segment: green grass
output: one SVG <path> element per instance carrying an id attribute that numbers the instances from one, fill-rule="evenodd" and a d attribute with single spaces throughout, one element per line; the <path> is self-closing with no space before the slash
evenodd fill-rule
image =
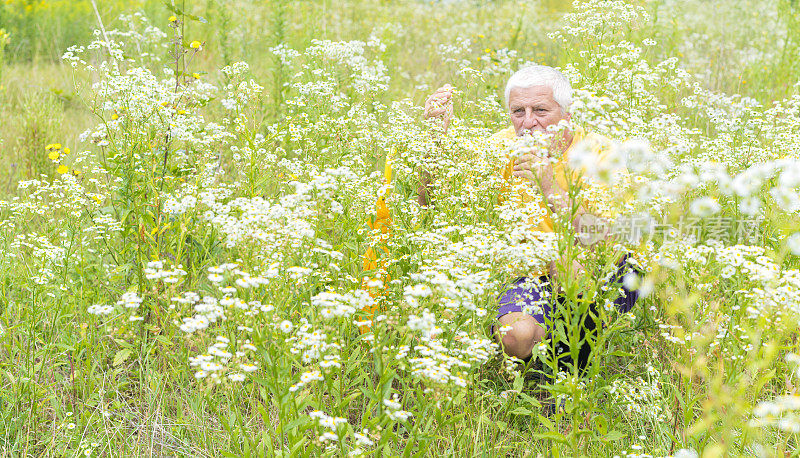
<path id="1" fill-rule="evenodd" d="M 105 31 L 145 30 L 141 20 L 117 18 L 137 8 L 166 38 L 119 40 L 127 62 L 115 62 L 123 72 L 149 68 L 162 84 L 140 75 L 132 85 L 107 72 L 73 67 L 59 58 L 71 44 L 87 45 L 98 23 L 90 2 L 12 2 L 0 4 L 0 24 L 11 40 L 0 52 L 0 406 L 0 454 L 11 456 L 343 456 L 358 448 L 371 456 L 667 456 L 692 448 L 701 456 L 796 456 L 797 433 L 753 422 L 759 403 L 797 392 L 796 365 L 786 357 L 797 352 L 798 260 L 787 237 L 798 230 L 796 211 L 768 194 L 792 175 L 763 177 L 751 193 L 763 207 L 761 251 L 660 237 L 640 256 L 652 269 L 653 292 L 638 303 L 632 317 L 610 314 L 588 375 L 551 382 L 525 374 L 496 348 L 462 350 L 490 344 L 486 332 L 504 284 L 529 271 L 513 255 L 527 245 L 537 255 L 553 247 L 516 241 L 511 234 L 525 227 L 524 217 L 497 204 L 503 154 L 488 149 L 484 138 L 507 125 L 501 93 L 510 72 L 529 61 L 562 67 L 574 79 L 582 123 L 621 142 L 639 136 L 674 162 L 670 169 L 655 173 L 651 157 L 637 187 L 689 180 L 688 165 L 714 159 L 725 171 L 712 180 L 700 173 L 668 203 L 635 198 L 635 189 L 611 194 L 640 211 L 676 222 L 699 196 L 717 197 L 722 218 L 742 218 L 741 199 L 723 181 L 748 168 L 799 155 L 798 49 L 800 8 L 795 2 L 577 2 L 362 2 L 181 2 L 170 9 L 161 2 L 97 2 Z M 385 252 L 376 244 L 383 269 L 363 270 L 361 254 L 377 239 L 364 222 L 374 217 L 383 164 L 392 154 L 394 177 L 387 203 L 394 222 Z M 457 87 L 454 122 L 447 135 L 432 134 L 419 109 L 427 94 L 446 82 Z M 189 333 L 179 327 L 197 313 L 191 304 L 172 300 L 187 293 L 246 302 L 219 304 L 227 319 Z M 380 274 L 386 282 L 372 334 L 362 335 L 353 321 L 371 317 L 345 310 L 363 306 L 362 281 Z M 229 339 L 230 358 L 215 356 L 221 377 L 198 377 L 190 359 L 209 351 L 219 335 Z M 414 194 L 423 168 L 438 175 L 432 206 L 419 208 Z M 225 262 L 239 265 L 220 274 L 231 284 L 245 273 L 265 280 L 224 293 L 210 276 Z M 317 410 L 342 419 L 337 441 L 322 442 L 329 429 L 314 417 Z M 92 67 L 115 66 L 104 48 L 81 54 Z M 442 333 L 432 340 L 416 320 L 428 309 Z M 152 278 L 147 262 L 164 261 L 155 271 L 183 270 L 172 283 Z M 415 364 L 430 364 L 464 381 L 436 381 L 436 373 L 414 371 Z M 268 50 L 280 43 L 300 53 L 285 64 Z M 577 308 L 586 283 L 568 283 L 569 307 Z M 556 396 L 566 397 L 565 410 L 551 416 L 541 414 Z M 194 94 L 199 80 L 219 87 L 208 100 Z M 45 148 L 56 142 L 72 151 L 51 161 Z M 97 82 L 119 82 L 123 91 L 101 95 Z M 143 298 L 138 308 L 117 304 L 126 292 Z M 239 75 L 219 69 L 244 59 L 250 67 Z M 432 294 L 412 298 L 406 287 L 426 285 Z M 393 394 L 410 419 L 393 418 Z M 367 42 L 350 49 L 314 40 Z M 109 315 L 89 314 L 91 305 L 113 305 Z M 324 341 L 318 355 L 297 342 Z M 797 425 L 797 411 L 787 407 L 782 416 Z M 589 261 L 602 266 L 603 250 L 596 250 Z M 194 39 L 204 43 L 200 52 L 187 47 Z M 577 21 L 564 14 L 578 11 L 587 16 Z M 254 363 L 259 369 L 249 373 L 239 363 Z M 356 443 L 363 429 L 370 445 Z M 93 140 L 86 130 L 108 132 Z M 326 319 L 327 308 L 345 316 Z M 178 78 L 162 71 L 177 66 Z"/>

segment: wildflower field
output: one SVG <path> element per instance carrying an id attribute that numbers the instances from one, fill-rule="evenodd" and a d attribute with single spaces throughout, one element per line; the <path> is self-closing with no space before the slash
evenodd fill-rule
<path id="1" fill-rule="evenodd" d="M 69 1 L 3 0 L 0 11 L 0 456 L 609 456 L 643 457 L 799 456 L 800 445 L 800 4 L 795 0 L 595 0 L 585 1 L 277 0 Z M 621 181 L 586 154 L 569 159 L 588 177 L 571 183 L 572 209 L 602 186 L 601 200 L 625 235 L 581 249 L 567 214 L 557 215 L 554 234 L 536 232 L 541 205 L 502 197 L 527 185 L 507 182 L 499 172 L 512 156 L 542 147 L 513 141 L 499 146 L 489 138 L 510 125 L 503 90 L 512 72 L 531 63 L 558 67 L 573 85 L 572 124 L 612 139 L 611 156 L 630 173 Z M 536 349 L 529 365 L 507 355 L 488 329 L 495 324 L 498 299 L 511 282 L 556 261 L 568 317 Z M 554 347 L 583 338 L 568 319 L 586 314 L 589 301 L 598 304 L 599 327 L 586 370 L 557 364 Z M 624 249 L 642 275 L 626 274 L 624 284 L 642 293 L 631 312 L 621 313 L 609 305 L 620 292 L 601 283 Z M 422 116 L 426 97 L 445 83 L 455 86 L 450 123 Z M 580 258 L 592 275 L 572 273 L 571 260 Z M 417 190 L 427 182 L 428 203 L 421 205 Z"/>

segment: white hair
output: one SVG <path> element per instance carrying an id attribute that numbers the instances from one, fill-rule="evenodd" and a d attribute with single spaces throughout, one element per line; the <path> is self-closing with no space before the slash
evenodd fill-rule
<path id="1" fill-rule="evenodd" d="M 552 67 L 541 65 L 532 65 L 521 68 L 510 77 L 506 85 L 505 94 L 506 108 L 508 109 L 509 99 L 510 93 L 513 88 L 527 88 L 537 86 L 545 86 L 551 88 L 554 100 L 559 104 L 565 114 L 569 111 L 570 106 L 572 103 L 572 88 L 569 82 L 563 74 L 558 70 Z"/>

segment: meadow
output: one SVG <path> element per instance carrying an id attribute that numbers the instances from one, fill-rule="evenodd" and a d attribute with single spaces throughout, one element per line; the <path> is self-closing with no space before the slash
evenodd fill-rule
<path id="1" fill-rule="evenodd" d="M 491 1 L 355 0 L 183 1 L 3 0 L 0 11 L 0 454 L 7 456 L 497 456 L 699 457 L 800 455 L 800 220 L 800 4 L 795 0 L 687 0 Z M 603 202 L 633 234 L 584 251 L 575 248 L 576 231 L 556 218 L 556 233 L 546 238 L 534 230 L 541 206 L 503 198 L 501 170 L 511 156 L 540 146 L 514 143 L 498 149 L 488 138 L 510 124 L 502 90 L 510 74 L 531 62 L 559 67 L 575 87 L 572 121 L 613 141 L 613 155 L 631 174 L 620 182 L 586 157 L 582 167 L 605 190 Z M 579 257 L 596 275 L 572 275 L 569 262 L 559 262 L 567 321 L 586 313 L 589 299 L 599 304 L 600 329 L 586 371 L 560 370 L 553 351 L 559 341 L 576 343 L 581 337 L 576 326 L 560 326 L 536 350 L 530 366 L 506 355 L 487 330 L 494 322 L 498 298 L 513 281 L 555 260 Z M 643 295 L 629 314 L 609 306 L 619 292 L 599 282 L 621 250 L 632 250 L 643 275 L 624 278 Z M 422 115 L 425 97 L 446 82 L 456 87 L 450 128 Z M 580 179 L 571 186 L 572 211 L 595 190 Z M 430 176 L 430 205 L 418 204 L 417 188 Z"/>

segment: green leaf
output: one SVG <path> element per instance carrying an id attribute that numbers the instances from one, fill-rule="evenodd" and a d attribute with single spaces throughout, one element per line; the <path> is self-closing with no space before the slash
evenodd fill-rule
<path id="1" fill-rule="evenodd" d="M 301 437 L 292 447 L 290 451 L 290 456 L 298 456 L 299 452 L 302 447 L 306 447 L 308 444 L 307 440 L 303 437 Z"/>
<path id="2" fill-rule="evenodd" d="M 510 411 L 511 414 L 520 415 L 532 415 L 533 413 L 532 411 L 526 408 L 522 407 L 517 407 Z"/>
<path id="3" fill-rule="evenodd" d="M 309 418 L 304 416 L 305 417 L 299 417 L 289 422 L 284 429 L 284 432 L 292 431 L 296 428 L 303 426 L 309 422 Z"/>
<path id="4" fill-rule="evenodd" d="M 608 441 L 616 441 L 626 437 L 626 434 L 616 430 L 612 430 L 614 431 L 611 431 L 605 435 L 604 439 Z"/>
<path id="5" fill-rule="evenodd" d="M 526 402 L 531 406 L 536 408 L 541 407 L 541 402 L 529 395 L 523 392 L 522 392 L 517 395 L 521 398 L 520 399 Z"/>
<path id="6" fill-rule="evenodd" d="M 595 428 L 598 433 L 602 435 L 605 435 L 608 429 L 608 421 L 605 417 L 601 416 L 597 416 L 594 420 L 596 424 Z"/>
<path id="7" fill-rule="evenodd" d="M 549 432 L 533 434 L 532 437 L 536 439 L 540 439 L 553 441 L 565 444 L 567 443 L 567 439 L 563 435 L 559 433 L 554 431 Z"/>
<path id="8" fill-rule="evenodd" d="M 118 351 L 114 356 L 112 365 L 115 367 L 118 366 L 127 360 L 131 354 L 131 350 L 126 348 Z"/>
<path id="9" fill-rule="evenodd" d="M 775 377 L 776 371 L 773 369 L 764 374 L 752 383 L 751 388 L 752 388 L 752 392 L 757 393 L 761 393 L 762 390 L 765 384 L 770 381 Z"/>
<path id="10" fill-rule="evenodd" d="M 166 337 L 161 335 L 155 336 L 155 340 L 165 346 L 170 347 L 172 346 L 172 341 Z"/>
<path id="11" fill-rule="evenodd" d="M 546 427 L 547 429 L 551 430 L 555 429 L 554 425 L 551 420 L 544 416 L 540 415 L 539 416 L 538 418 L 540 423 Z"/>
<path id="12" fill-rule="evenodd" d="M 513 382 L 513 389 L 518 392 L 522 391 L 522 387 L 524 382 L 524 378 L 520 376 L 517 376 Z"/>

